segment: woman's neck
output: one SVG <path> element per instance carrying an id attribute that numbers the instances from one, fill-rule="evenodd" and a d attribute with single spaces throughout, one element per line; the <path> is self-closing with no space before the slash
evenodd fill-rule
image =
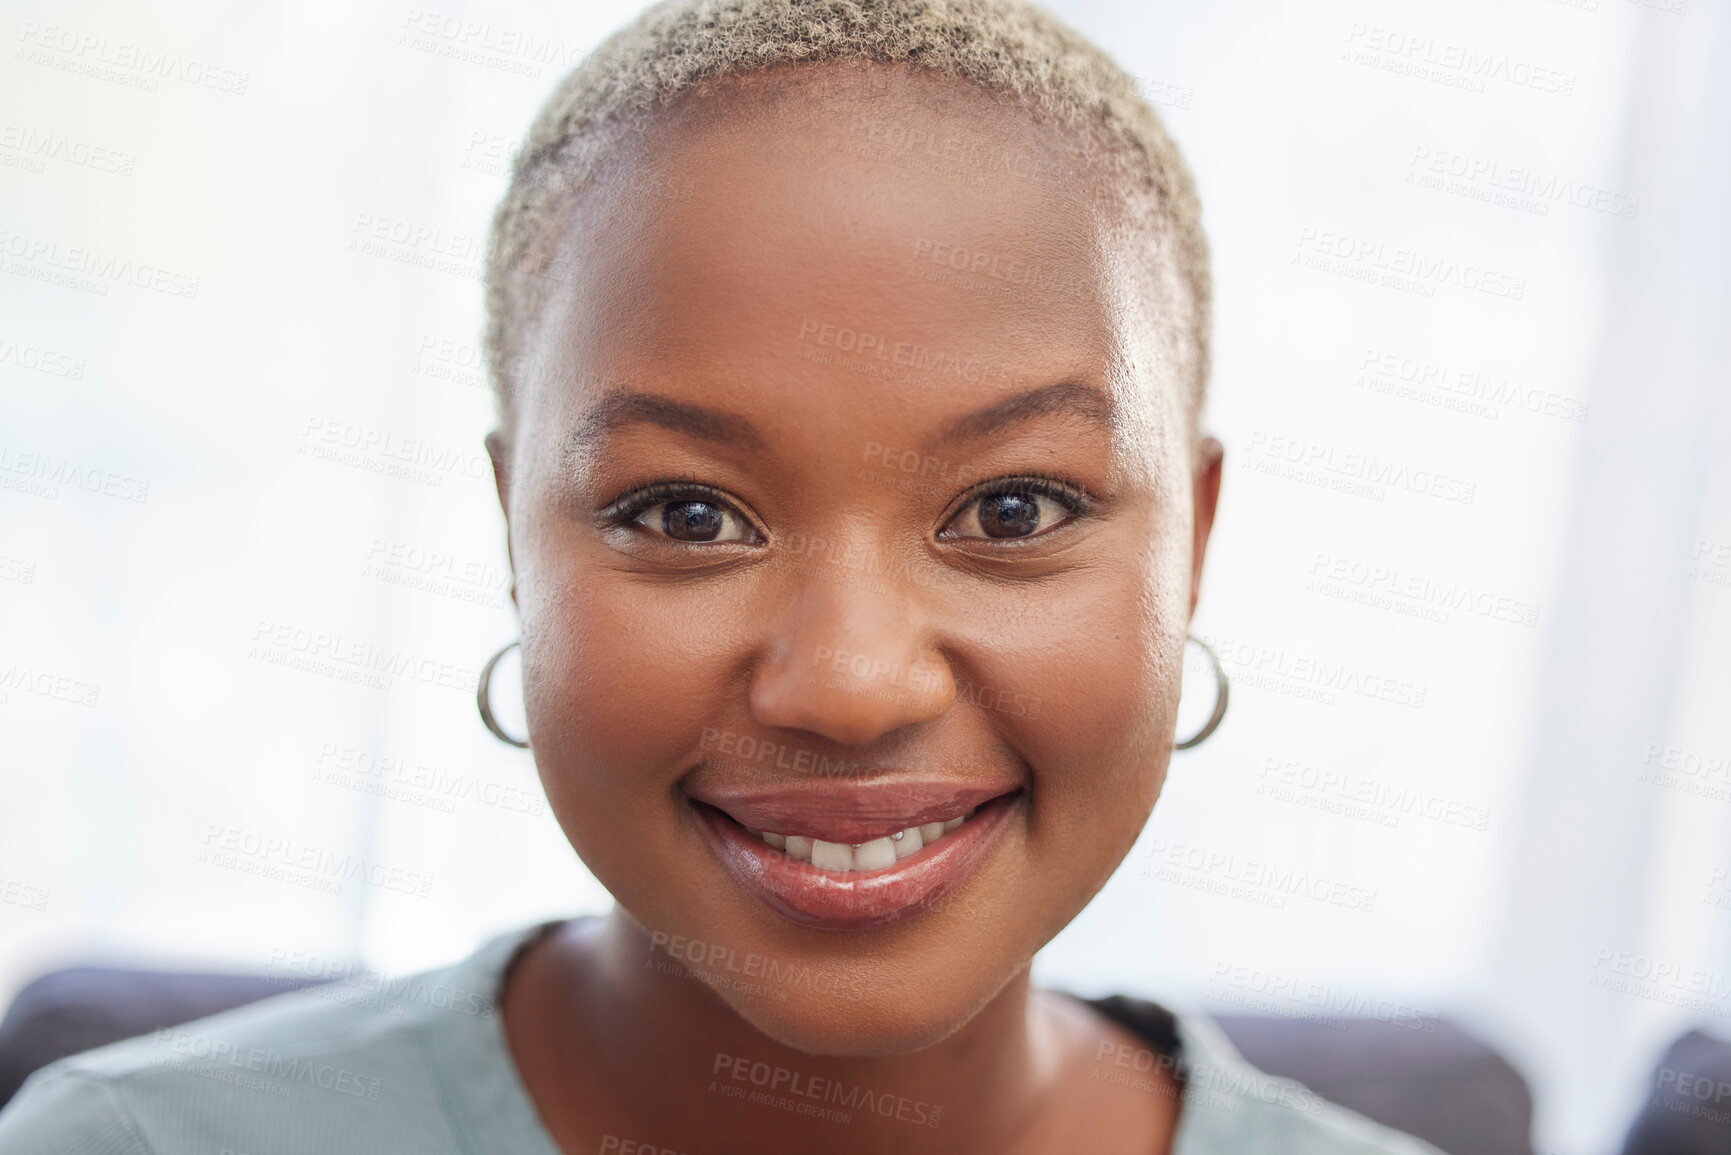
<path id="1" fill-rule="evenodd" d="M 620 1150 L 627 1140 L 687 1155 L 724 1150 L 821 1150 L 830 1155 L 893 1150 L 910 1155 L 959 1149 L 1022 1152 L 1068 1150 L 1086 1133 L 1091 1151 L 1163 1151 L 1176 1119 L 1177 1091 L 1151 1096 L 1102 1082 L 1096 1056 L 1126 1042 L 1122 1031 L 1074 1000 L 1033 990 L 1025 966 L 958 1032 L 913 1053 L 882 1056 L 812 1055 L 778 1043 L 755 1029 L 695 974 L 659 950 L 645 930 L 617 910 L 605 919 L 563 925 L 528 949 L 509 975 L 502 1000 L 507 1038 L 526 1086 L 547 1128 L 565 1152 Z"/>

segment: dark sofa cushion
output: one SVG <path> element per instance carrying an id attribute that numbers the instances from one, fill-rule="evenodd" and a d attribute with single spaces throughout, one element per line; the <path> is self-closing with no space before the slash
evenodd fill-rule
<path id="1" fill-rule="evenodd" d="M 85 967 L 57 971 L 36 979 L 17 994 L 0 1025 L 0 1106 L 4 1106 L 32 1072 L 63 1057 L 211 1015 L 311 984 L 311 979 L 251 975 L 193 974 Z"/>
<path id="2" fill-rule="evenodd" d="M 1629 1132 L 1622 1155 L 1723 1155 L 1731 1150 L 1731 1044 L 1692 1030 L 1672 1043 L 1653 1072 L 1651 1096 Z"/>
<path id="3" fill-rule="evenodd" d="M 1531 1155 L 1532 1097 L 1523 1077 L 1491 1047 L 1449 1021 L 1424 1019 L 1424 1029 L 1374 1019 L 1335 1018 L 1319 1021 L 1268 1016 L 1219 1015 L 1214 1018 L 1247 1061 L 1267 1073 L 1299 1081 L 1321 1097 L 1391 1127 L 1423 1139 L 1451 1155 Z"/>

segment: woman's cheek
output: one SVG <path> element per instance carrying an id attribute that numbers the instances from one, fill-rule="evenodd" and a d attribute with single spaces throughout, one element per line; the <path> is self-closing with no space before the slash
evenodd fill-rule
<path id="1" fill-rule="evenodd" d="M 1164 695 L 1184 633 L 1181 621 L 1173 621 L 1179 600 L 1152 557 L 1136 558 L 1091 569 L 1084 580 L 1055 596 L 1049 593 L 1023 617 L 1023 627 L 996 641 L 986 656 L 992 668 L 1039 705 L 1034 733 L 1073 749 L 1104 749 L 1137 741 L 1151 722 L 1157 724 L 1168 705 Z"/>
<path id="2" fill-rule="evenodd" d="M 700 748 L 703 731 L 721 711 L 731 654 L 740 632 L 728 622 L 740 609 L 707 591 L 641 582 L 633 576 L 592 565 L 572 568 L 569 578 L 545 589 L 546 596 L 524 612 L 524 634 L 536 651 L 525 655 L 527 689 L 538 762 L 562 778 L 579 777 L 559 787 L 579 787 L 586 797 L 620 799 L 637 790 L 664 796 L 663 787 L 689 768 L 688 759 Z"/>
<path id="3" fill-rule="evenodd" d="M 1024 620 L 1037 623 L 1013 642 L 999 640 L 979 666 L 981 682 L 998 682 L 1001 692 L 969 692 L 976 706 L 992 706 L 1000 728 L 1033 769 L 1043 809 L 1035 835 L 1072 840 L 1084 826 L 1109 848 L 1106 830 L 1121 824 L 1133 839 L 1162 782 L 1168 758 L 1183 644 L 1182 619 L 1173 612 L 1181 601 L 1155 567 L 1131 566 L 1102 574 L 1072 596 L 1051 600 Z M 1117 606 L 1115 612 L 1101 613 L 1100 606 Z"/>

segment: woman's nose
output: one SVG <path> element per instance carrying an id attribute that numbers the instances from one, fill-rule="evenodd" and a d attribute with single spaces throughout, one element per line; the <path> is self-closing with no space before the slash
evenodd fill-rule
<path id="1" fill-rule="evenodd" d="M 750 705 L 754 718 L 764 726 L 804 730 L 843 745 L 865 745 L 903 727 L 939 718 L 954 701 L 957 686 L 947 661 L 933 648 L 913 590 L 901 590 L 895 581 L 883 582 L 883 588 L 850 588 L 841 575 L 823 575 L 806 581 L 777 623 L 778 628 L 750 681 Z"/>

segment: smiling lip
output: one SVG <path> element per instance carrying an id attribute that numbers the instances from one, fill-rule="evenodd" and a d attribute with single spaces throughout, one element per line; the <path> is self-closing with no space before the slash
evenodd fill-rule
<path id="1" fill-rule="evenodd" d="M 1019 789 L 1015 783 L 971 784 L 930 780 L 821 783 L 807 781 L 792 787 L 710 787 L 691 792 L 705 831 L 717 856 L 732 876 L 767 906 L 794 922 L 818 929 L 857 930 L 881 927 L 919 913 L 969 877 L 1001 833 Z M 752 830 L 793 833 L 840 843 L 858 843 L 889 836 L 893 831 L 961 816 L 972 811 L 972 817 L 931 845 L 882 869 L 836 872 L 794 858 L 757 837 Z"/>

